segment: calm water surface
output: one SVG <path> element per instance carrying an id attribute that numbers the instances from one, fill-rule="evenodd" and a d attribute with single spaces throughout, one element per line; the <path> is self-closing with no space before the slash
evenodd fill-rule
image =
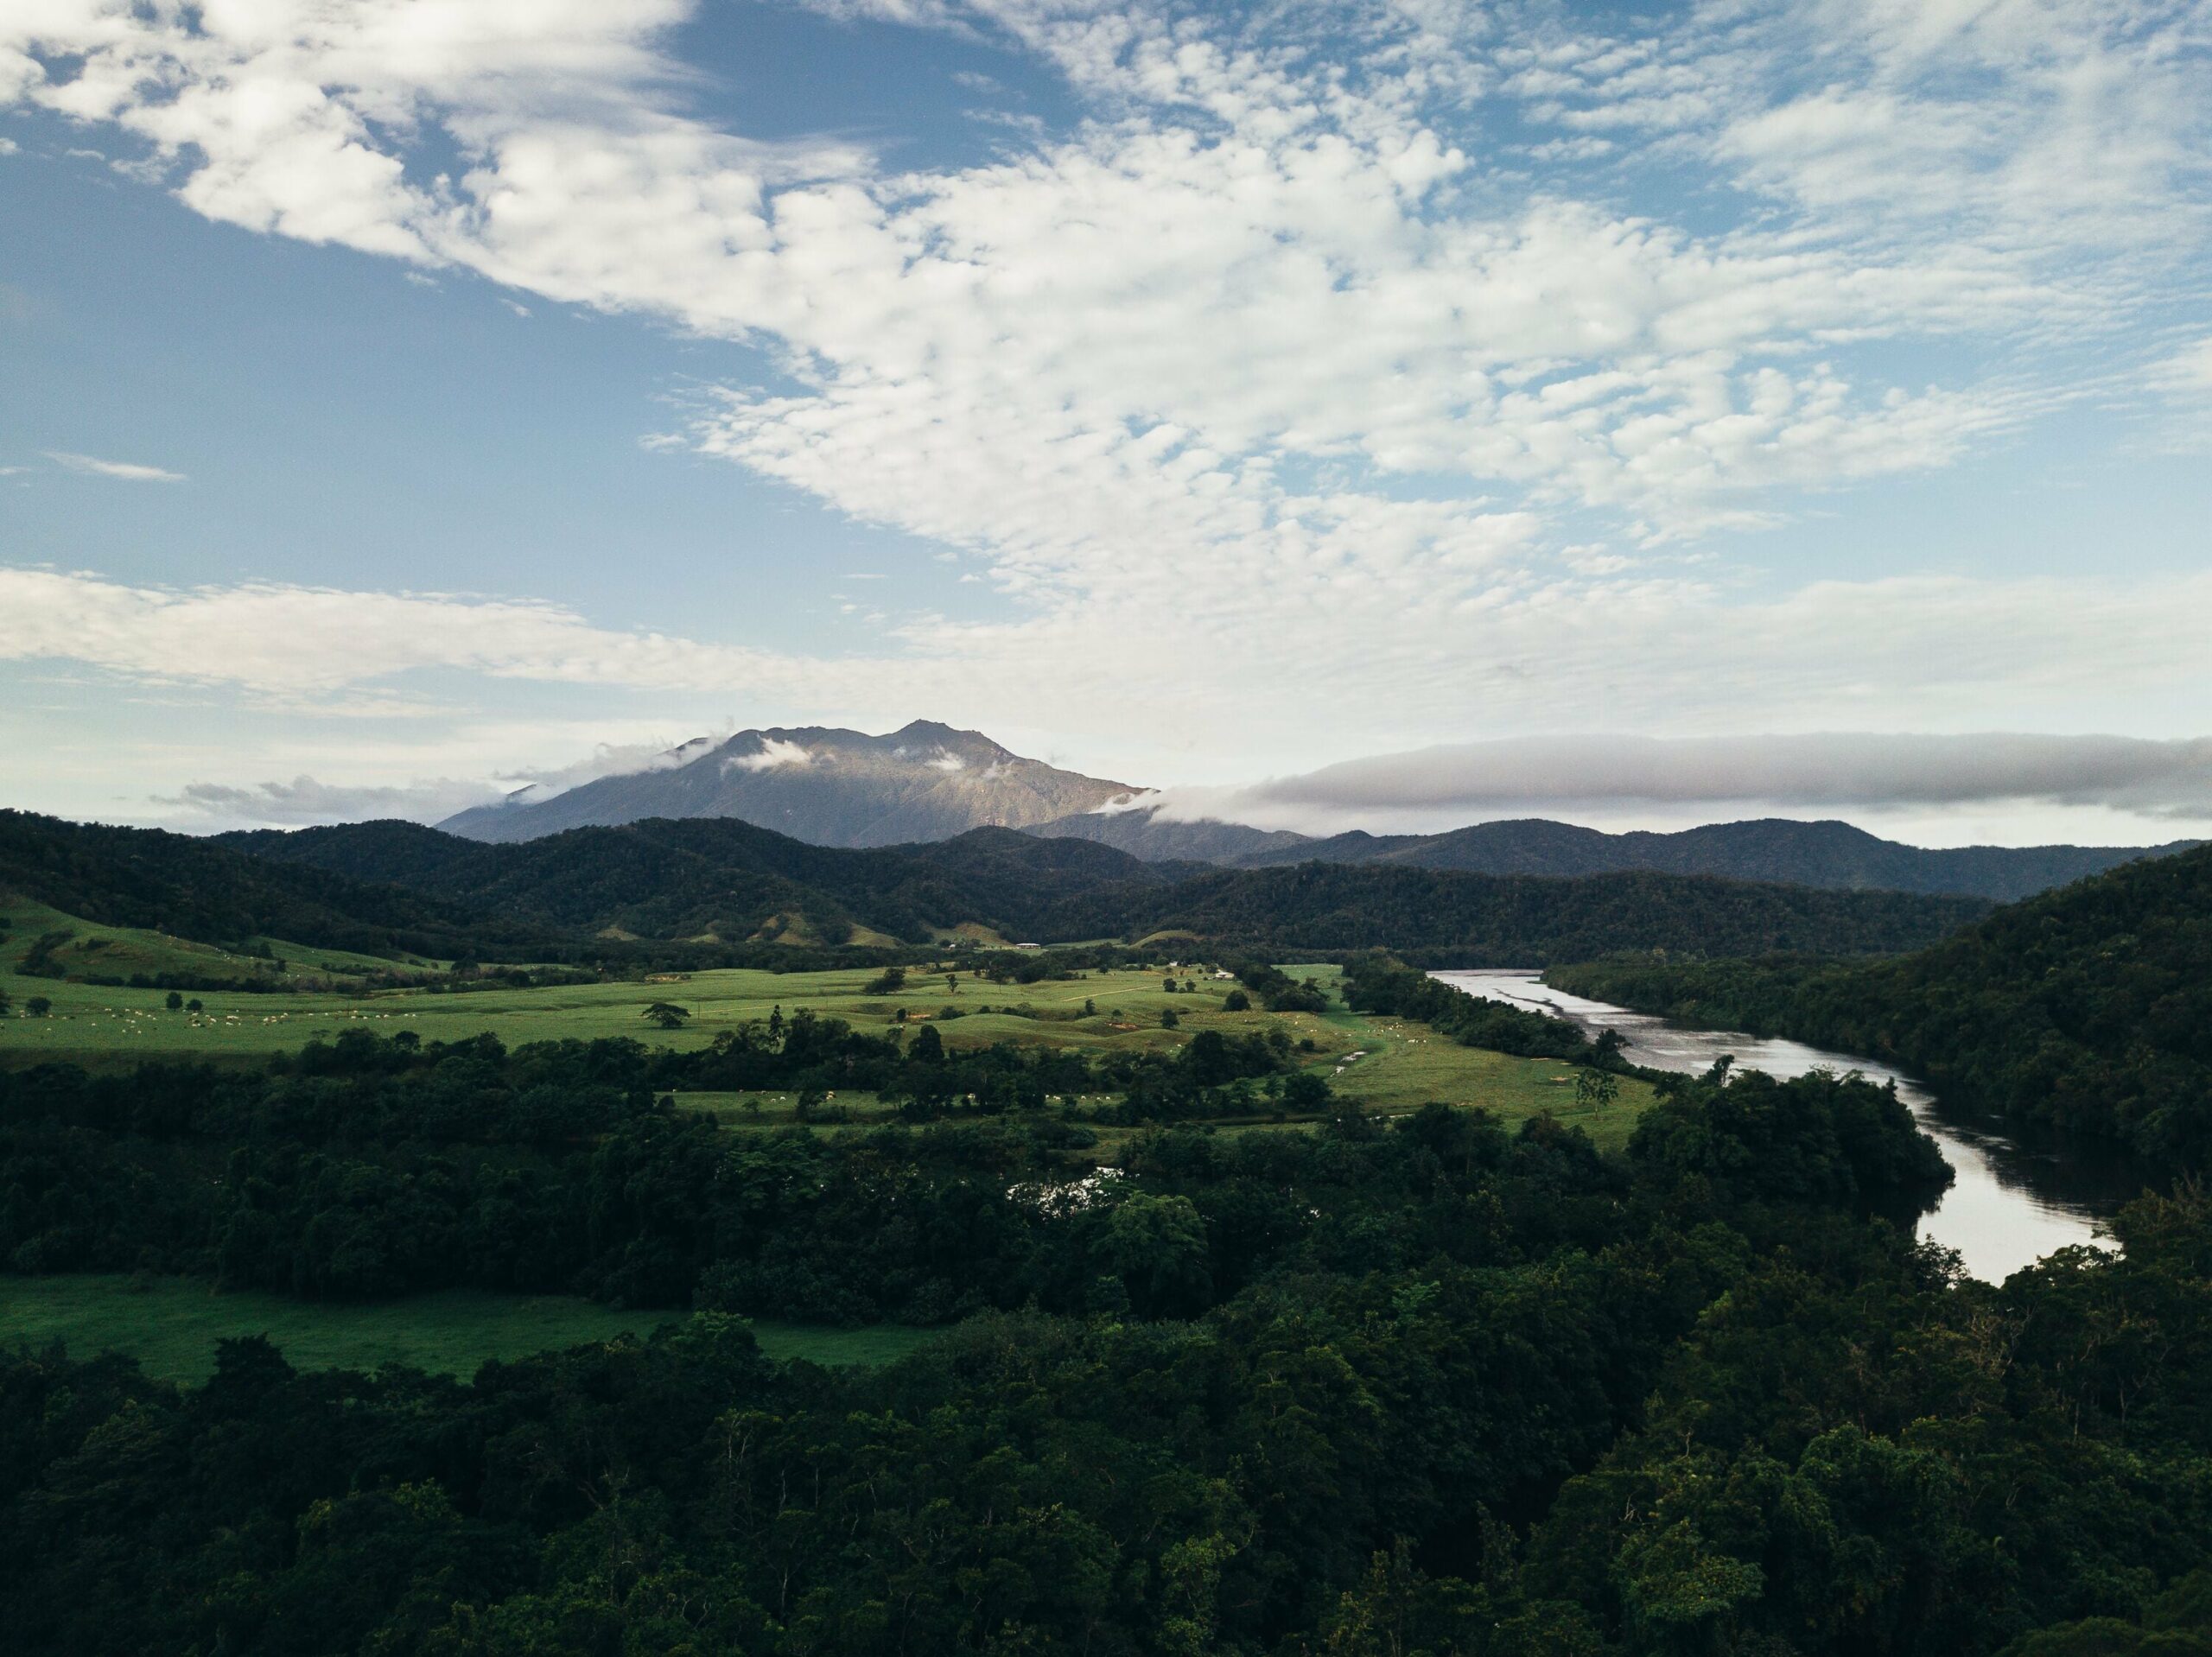
<path id="1" fill-rule="evenodd" d="M 1438 971 L 1431 976 L 1476 995 L 1565 1016 L 1593 1036 L 1607 1029 L 1619 1032 L 1631 1063 L 1670 1072 L 1701 1073 L 1726 1054 L 1738 1066 L 1786 1078 L 1818 1068 L 1859 1072 L 1877 1082 L 1891 1082 L 1955 1171 L 1955 1180 L 1918 1222 L 1917 1235 L 1957 1250 L 1973 1275 L 1995 1282 L 2059 1248 L 2105 1241 L 2100 1224 L 2157 1178 L 2152 1164 L 2107 1145 L 1971 1116 L 1945 1107 L 1916 1081 L 1878 1062 L 1829 1052 L 1794 1042 L 1686 1026 L 1545 986 L 1532 970 Z"/>

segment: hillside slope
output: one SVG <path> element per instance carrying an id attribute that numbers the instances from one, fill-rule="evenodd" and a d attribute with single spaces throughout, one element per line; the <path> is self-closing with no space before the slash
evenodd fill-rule
<path id="1" fill-rule="evenodd" d="M 1561 987 L 1670 1016 L 1795 1038 L 1904 1064 L 1952 1095 L 2012 1114 L 2128 1139 L 2143 1149 L 2199 1167 L 2212 1160 L 2212 847 L 2127 866 L 1997 911 L 1941 943 L 1900 959 L 1867 964 L 1811 961 L 1600 962 L 1550 974 Z"/>

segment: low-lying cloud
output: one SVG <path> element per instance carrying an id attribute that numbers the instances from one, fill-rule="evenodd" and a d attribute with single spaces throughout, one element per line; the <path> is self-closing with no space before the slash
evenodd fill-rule
<path id="1" fill-rule="evenodd" d="M 814 755 L 802 745 L 787 740 L 769 737 L 763 739 L 760 748 L 753 753 L 730 757 L 723 761 L 724 769 L 758 772 L 778 769 L 804 767 L 813 763 Z"/>
<path id="2" fill-rule="evenodd" d="M 1962 808 L 2012 803 L 2100 807 L 2153 819 L 2212 817 L 2212 738 L 2152 740 L 2116 736 L 1993 733 L 1955 735 L 1833 733 L 1667 739 L 1620 736 L 1528 737 L 1442 746 L 1361 759 L 1238 788 L 1172 790 L 1144 800 L 1173 821 L 1216 816 L 1270 827 L 1434 824 L 1521 815 L 1580 815 L 1669 808 L 1766 808 L 1825 811 Z"/>
<path id="3" fill-rule="evenodd" d="M 394 818 L 416 822 L 435 822 L 466 809 L 494 803 L 502 797 L 497 788 L 484 782 L 442 778 L 404 784 L 357 785 L 327 783 L 303 774 L 288 782 L 269 781 L 246 786 L 200 782 L 188 784 L 176 796 L 154 796 L 154 804 L 182 811 L 181 824 L 196 831 L 250 827 L 297 827 Z"/>
<path id="4" fill-rule="evenodd" d="M 719 734 L 697 737 L 674 746 L 660 741 L 623 745 L 601 744 L 588 758 L 554 770 L 537 769 L 518 774 L 527 784 L 507 797 L 516 804 L 535 804 L 576 787 L 606 778 L 678 768 L 704 756 L 730 734 L 727 728 Z"/>

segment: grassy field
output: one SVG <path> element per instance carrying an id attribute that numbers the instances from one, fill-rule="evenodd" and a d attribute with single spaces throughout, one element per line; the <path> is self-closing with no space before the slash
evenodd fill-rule
<path id="1" fill-rule="evenodd" d="M 1331 1010 L 1322 1019 L 1340 1038 L 1323 1070 L 1335 1089 L 1385 1114 L 1408 1110 L 1429 1101 L 1481 1106 L 1512 1121 L 1547 1113 L 1583 1128 L 1601 1148 L 1624 1145 L 1637 1114 L 1655 1097 L 1647 1083 L 1624 1076 L 1616 1101 L 1602 1109 L 1576 1105 L 1577 1067 L 1560 1061 L 1525 1059 L 1459 1045 L 1421 1023 L 1354 1013 L 1334 997 L 1340 968 L 1332 964 L 1294 964 L 1283 968 L 1290 975 L 1315 981 L 1332 993 Z"/>
<path id="2" fill-rule="evenodd" d="M 679 1312 L 615 1311 L 584 1299 L 453 1291 L 365 1305 L 305 1303 L 260 1292 L 214 1293 L 206 1284 L 187 1279 L 75 1275 L 37 1278 L 0 1276 L 0 1344 L 41 1347 L 58 1339 L 78 1358 L 113 1349 L 136 1357 L 149 1374 L 181 1381 L 201 1381 L 213 1371 L 214 1344 L 220 1338 L 265 1333 L 298 1368 L 343 1368 L 365 1370 L 396 1363 L 467 1378 L 484 1362 L 607 1340 L 626 1330 L 642 1335 Z M 931 1338 L 933 1331 L 894 1326 L 841 1330 L 756 1321 L 753 1328 L 763 1350 L 777 1358 L 805 1358 L 827 1366 L 889 1362 Z"/>
<path id="3" fill-rule="evenodd" d="M 867 994 L 873 969 L 785 974 L 745 969 L 715 970 L 640 981 L 453 993 L 413 988 L 355 994 L 201 991 L 202 1014 L 164 1011 L 165 993 L 27 977 L 15 970 L 23 949 L 21 932 L 0 950 L 0 985 L 15 1001 L 17 1015 L 0 1021 L 0 1057 L 54 1056 L 93 1063 L 105 1058 L 264 1057 L 358 1025 L 387 1035 L 410 1029 L 427 1041 L 461 1039 L 489 1031 L 511 1045 L 546 1039 L 623 1036 L 679 1050 L 706 1046 L 719 1032 L 804 1008 L 868 1029 L 887 1029 L 902 1008 L 912 1025 L 938 1020 L 946 1044 L 957 1049 L 1004 1041 L 1095 1050 L 1161 1051 L 1174 1048 L 1198 1028 L 1258 1029 L 1266 1015 L 1222 1012 L 1223 983 L 1193 994 L 1165 991 L 1166 972 L 1128 970 L 1023 987 L 989 985 L 949 964 L 957 988 L 940 973 L 915 977 L 895 996 Z M 680 1005 L 692 1015 L 683 1029 L 663 1032 L 641 1016 L 656 1000 Z M 30 997 L 47 997 L 53 1007 L 41 1019 L 19 1016 Z M 1309 1019 L 1296 1022 L 1293 1032 L 1332 1040 L 1328 1025 Z M 1180 1032 L 1161 1027 L 1160 1013 L 1172 1007 L 1184 1021 Z"/>
<path id="4" fill-rule="evenodd" d="M 1573 1067 L 1463 1048 L 1420 1025 L 1357 1014 L 1337 1002 L 1325 1015 L 1225 1012 L 1222 1001 L 1234 985 L 1198 967 L 1121 970 L 1026 986 L 994 985 L 969 976 L 951 958 L 936 973 L 910 972 L 908 987 L 894 994 L 869 994 L 873 969 L 779 974 L 760 970 L 709 971 L 638 982 L 444 993 L 417 987 L 367 993 L 198 991 L 202 1013 L 165 1011 L 165 994 L 24 976 L 15 969 L 39 932 L 67 927 L 113 937 L 112 950 L 149 963 L 168 947 L 181 958 L 207 947 L 96 928 L 21 905 L 0 950 L 0 986 L 15 1001 L 17 1014 L 0 1020 L 0 1063 L 60 1057 L 97 1068 L 156 1057 L 256 1061 L 349 1028 L 415 1032 L 426 1041 L 462 1039 L 488 1030 L 512 1046 L 544 1039 L 621 1036 L 683 1050 L 706 1045 L 721 1032 L 804 1008 L 868 1029 L 890 1029 L 902 1010 L 909 1030 L 933 1021 L 954 1050 L 1008 1041 L 1103 1052 L 1169 1051 L 1203 1029 L 1241 1035 L 1280 1023 L 1293 1039 L 1313 1042 L 1306 1063 L 1339 1091 L 1388 1113 L 1434 1101 L 1484 1106 L 1514 1120 L 1548 1110 L 1581 1125 L 1602 1145 L 1621 1142 L 1649 1091 L 1625 1082 L 1620 1100 L 1602 1113 L 1575 1108 Z M 683 1101 L 737 1127 L 783 1125 L 793 1120 L 793 1099 L 780 1093 L 742 1095 L 688 1095 Z M 664 999 L 692 1014 L 683 1029 L 664 1032 L 641 1016 L 646 1005 Z M 857 1121 L 887 1114 L 872 1095 L 853 1095 L 832 1102 Z M 1332 989 L 1338 968 L 1309 964 L 1289 969 Z M 33 995 L 52 1001 L 45 1018 L 20 1016 Z M 1198 989 L 1169 993 L 1168 981 L 1198 984 Z M 1175 1030 L 1160 1023 L 1166 1010 L 1179 1015 Z"/>

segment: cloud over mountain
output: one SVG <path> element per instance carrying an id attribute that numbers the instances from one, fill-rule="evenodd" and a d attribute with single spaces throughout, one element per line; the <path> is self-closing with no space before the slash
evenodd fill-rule
<path id="1" fill-rule="evenodd" d="M 1360 759 L 1249 784 L 1161 790 L 1134 803 L 1161 822 L 1225 821 L 1326 832 L 1349 828 L 1436 827 L 1516 816 L 1584 816 L 1650 808 L 1685 808 L 1713 816 L 1768 809 L 1795 816 L 2022 803 L 2104 809 L 2151 819 L 2190 820 L 2212 816 L 2212 738 L 2158 741 L 2113 736 L 2003 733 L 1947 735 L 1833 733 L 1668 739 L 1571 734 L 1447 745 Z"/>

